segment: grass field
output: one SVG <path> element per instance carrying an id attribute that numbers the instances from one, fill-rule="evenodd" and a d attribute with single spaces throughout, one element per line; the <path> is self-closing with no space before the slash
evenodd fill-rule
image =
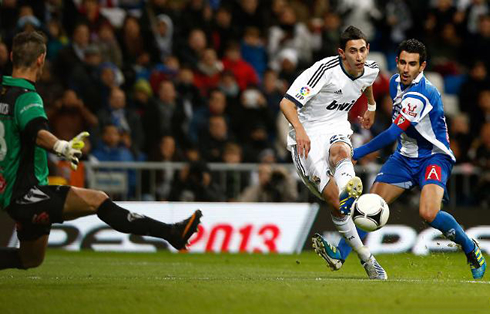
<path id="1" fill-rule="evenodd" d="M 386 269 L 390 279 L 385 282 L 367 280 L 365 273 L 355 257 L 349 260 L 339 272 L 331 272 L 320 258 L 312 252 L 306 252 L 300 255 L 274 255 L 174 254 L 167 252 L 151 254 L 108 253 L 94 252 L 72 252 L 49 250 L 44 264 L 40 268 L 28 271 L 10 270 L 0 272 L 0 313 L 231 313 L 411 313 L 490 313 L 490 281 L 473 281 L 463 254 L 435 254 L 425 257 L 419 257 L 409 254 L 378 256 L 378 260 Z"/>

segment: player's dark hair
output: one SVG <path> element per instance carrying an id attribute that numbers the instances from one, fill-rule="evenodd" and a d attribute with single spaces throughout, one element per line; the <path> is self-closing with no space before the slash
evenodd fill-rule
<path id="1" fill-rule="evenodd" d="M 361 39 L 365 41 L 367 45 L 367 38 L 365 34 L 359 29 L 353 26 L 349 26 L 348 28 L 343 31 L 340 37 L 340 49 L 345 50 L 348 41 Z"/>
<path id="2" fill-rule="evenodd" d="M 419 55 L 419 64 L 421 64 L 425 61 L 427 57 L 427 53 L 425 45 L 421 42 L 415 39 L 408 39 L 400 43 L 397 49 L 397 57 L 400 57 L 401 51 L 405 51 L 409 53 L 418 53 Z"/>
<path id="3" fill-rule="evenodd" d="M 41 54 L 46 53 L 46 37 L 42 33 L 34 31 L 26 31 L 17 34 L 13 39 L 12 54 L 12 62 L 14 68 L 29 68 L 34 65 L 37 59 Z"/>

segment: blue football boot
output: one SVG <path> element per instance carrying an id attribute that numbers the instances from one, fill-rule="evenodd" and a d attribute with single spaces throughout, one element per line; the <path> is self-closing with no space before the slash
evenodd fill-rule
<path id="1" fill-rule="evenodd" d="M 342 260 L 340 251 L 334 246 L 327 242 L 320 234 L 316 233 L 312 239 L 312 245 L 316 253 L 325 260 L 329 267 L 333 270 L 338 270 L 342 267 L 344 260 Z"/>
<path id="2" fill-rule="evenodd" d="M 473 239 L 475 246 L 474 250 L 467 254 L 466 253 L 468 264 L 469 262 L 472 274 L 472 275 L 474 279 L 479 279 L 483 278 L 484 275 L 486 270 L 486 262 L 484 257 L 479 247 L 477 242 Z"/>
<path id="3" fill-rule="evenodd" d="M 345 215 L 349 215 L 351 212 L 351 208 L 356 199 L 362 194 L 363 189 L 363 185 L 361 179 L 356 176 L 349 180 L 347 184 L 344 188 L 339 197 L 340 203 L 340 212 Z"/>

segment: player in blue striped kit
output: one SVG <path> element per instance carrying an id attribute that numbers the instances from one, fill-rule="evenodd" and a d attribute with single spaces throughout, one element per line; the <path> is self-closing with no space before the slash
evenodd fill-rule
<path id="1" fill-rule="evenodd" d="M 486 263 L 476 241 L 469 238 L 453 216 L 446 212 L 440 210 L 442 201 L 447 199 L 446 183 L 456 160 L 450 148 L 446 122 L 441 96 L 437 89 L 425 78 L 423 71 L 426 65 L 426 50 L 424 44 L 417 40 L 412 39 L 402 42 L 398 48 L 396 60 L 398 71 L 390 80 L 390 95 L 393 101 L 393 122 L 391 126 L 368 143 L 354 150 L 353 159 L 357 160 L 372 152 L 376 151 L 398 139 L 398 143 L 395 153 L 391 155 L 381 169 L 370 192 L 380 195 L 389 204 L 395 200 L 406 190 L 418 185 L 421 189 L 419 209 L 419 215 L 431 226 L 439 230 L 449 239 L 460 245 L 465 253 L 474 279 L 481 279 L 484 275 L 486 268 Z M 351 248 L 342 241 L 339 245 L 343 261 L 347 257 Z M 360 232 L 360 237 L 365 237 L 366 232 Z"/>

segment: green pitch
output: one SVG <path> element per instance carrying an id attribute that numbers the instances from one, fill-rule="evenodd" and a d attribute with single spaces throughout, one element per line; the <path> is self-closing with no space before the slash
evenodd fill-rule
<path id="1" fill-rule="evenodd" d="M 378 260 L 386 269 L 390 279 L 386 282 L 368 280 L 356 257 L 352 256 L 340 271 L 331 272 L 320 258 L 310 251 L 299 255 L 279 255 L 175 254 L 169 253 L 141 254 L 86 252 L 70 252 L 49 250 L 44 265 L 37 269 L 27 271 L 11 270 L 0 272 L 0 313 L 193 313 L 364 313 L 439 313 L 490 313 L 490 281 L 473 281 L 463 254 L 435 254 L 425 257 L 417 257 L 410 254 L 394 255 L 379 255 Z"/>

